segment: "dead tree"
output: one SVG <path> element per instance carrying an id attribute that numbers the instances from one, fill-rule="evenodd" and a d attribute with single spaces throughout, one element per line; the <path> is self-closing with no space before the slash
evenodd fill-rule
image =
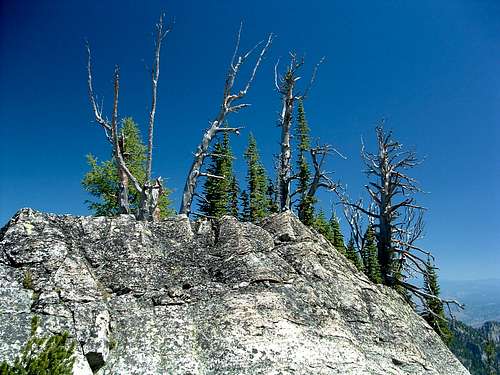
<path id="1" fill-rule="evenodd" d="M 125 139 L 119 136 L 118 123 L 119 70 L 118 66 L 115 67 L 114 76 L 114 93 L 112 117 L 110 123 L 102 114 L 102 108 L 98 106 L 93 88 L 91 57 L 91 50 L 87 43 L 88 60 L 87 65 L 87 78 L 89 98 L 96 122 L 103 128 L 107 139 L 111 144 L 119 178 L 119 204 L 121 213 L 130 213 L 128 198 L 128 186 L 131 181 L 135 188 L 141 195 L 140 207 L 136 215 L 139 220 L 153 220 L 157 218 L 158 202 L 161 195 L 164 191 L 161 176 L 152 182 L 151 174 L 153 139 L 153 133 L 157 96 L 157 88 L 159 75 L 160 61 L 160 54 L 161 44 L 171 30 L 170 27 L 164 30 L 164 15 L 161 15 L 159 21 L 156 25 L 155 54 L 153 66 L 151 73 L 152 81 L 152 105 L 149 117 L 149 123 L 147 161 L 147 170 L 145 182 L 141 183 L 130 171 L 125 162 Z"/>
<path id="2" fill-rule="evenodd" d="M 403 145 L 392 138 L 392 132 L 384 132 L 383 125 L 376 127 L 377 153 L 368 153 L 362 143 L 361 155 L 366 167 L 365 171 L 370 181 L 365 187 L 370 199 L 369 207 L 364 207 L 362 200 L 352 203 L 341 189 L 336 190 L 344 207 L 344 214 L 351 228 L 358 252 L 363 248 L 363 242 L 362 215 L 364 214 L 375 229 L 378 246 L 378 258 L 385 284 L 406 290 L 418 298 L 436 298 L 447 305 L 451 303 L 462 306 L 455 301 L 451 301 L 428 295 L 420 288 L 405 282 L 408 277 L 418 274 L 422 275 L 426 274 L 426 261 L 428 257 L 433 257 L 431 253 L 417 245 L 418 240 L 422 238 L 424 226 L 423 221 L 424 208 L 416 203 L 414 194 L 422 191 L 414 178 L 409 176 L 407 172 L 421 163 L 413 151 L 403 150 Z"/>
<path id="3" fill-rule="evenodd" d="M 179 213 L 189 215 L 191 212 L 191 207 L 197 185 L 198 177 L 203 176 L 207 177 L 207 174 L 202 171 L 203 164 L 206 157 L 210 155 L 209 148 L 213 138 L 218 134 L 222 132 L 232 132 L 239 134 L 240 127 L 224 127 L 226 117 L 231 113 L 236 112 L 251 105 L 247 103 L 237 103 L 244 98 L 255 78 L 259 66 L 273 39 L 273 34 L 269 35 L 266 42 L 261 41 L 248 51 L 242 55 L 238 55 L 242 28 L 241 24 L 237 36 L 235 48 L 228 71 L 225 82 L 222 101 L 219 111 L 215 117 L 210 123 L 210 127 L 205 132 L 194 154 L 194 159 L 188 174 L 185 184 L 183 192 L 181 205 Z M 250 77 L 244 87 L 237 92 L 233 92 L 233 87 L 238 74 L 243 65 L 254 51 L 262 45 L 263 46 L 251 72 Z"/>
<path id="4" fill-rule="evenodd" d="M 296 82 L 301 78 L 297 74 L 304 63 L 304 59 L 297 59 L 296 53 L 290 53 L 290 62 L 283 76 L 279 77 L 278 71 L 279 59 L 275 66 L 275 86 L 277 91 L 281 97 L 282 103 L 282 107 L 279 122 L 279 127 L 281 127 L 280 148 L 278 175 L 278 184 L 277 191 L 280 211 L 291 210 L 291 183 L 294 178 L 291 173 L 291 129 L 295 104 L 297 100 L 306 98 L 311 87 L 315 80 L 318 67 L 324 60 L 324 58 L 315 66 L 309 84 L 302 95 L 295 92 Z"/>
<path id="5" fill-rule="evenodd" d="M 374 154 L 367 152 L 362 144 L 361 155 L 366 167 L 365 172 L 370 180 L 365 187 L 371 199 L 374 209 L 366 209 L 359 203 L 349 203 L 344 198 L 344 203 L 363 213 L 373 220 L 378 244 L 378 253 L 382 274 L 387 284 L 393 284 L 400 268 L 395 263 L 396 258 L 404 259 L 403 264 L 418 262 L 425 269 L 425 261 L 414 254 L 414 250 L 423 251 L 414 244 L 422 235 L 422 222 L 421 215 L 424 208 L 416 204 L 413 194 L 421 191 L 415 179 L 407 175 L 406 170 L 413 168 L 420 163 L 413 151 L 402 151 L 402 144 L 392 139 L 392 133 L 385 134 L 382 126 L 377 126 L 376 133 L 378 152 Z"/>

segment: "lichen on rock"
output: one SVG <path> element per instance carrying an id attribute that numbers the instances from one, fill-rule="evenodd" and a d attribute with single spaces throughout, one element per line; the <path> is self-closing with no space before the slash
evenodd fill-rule
<path id="1" fill-rule="evenodd" d="M 192 223 L 183 214 L 157 223 L 139 222 L 127 214 L 115 218 L 55 216 L 23 208 L 0 232 L 0 360 L 13 360 L 29 335 L 31 317 L 36 313 L 42 317 L 42 329 L 54 333 L 66 331 L 77 341 L 74 374 L 448 374 L 459 375 L 468 373 L 427 324 L 392 289 L 372 283 L 316 232 L 306 227 L 291 213 L 276 214 L 263 220 L 259 225 L 239 222 L 231 217 L 224 217 L 215 223 L 204 221 Z M 23 286 L 27 272 L 30 276 L 30 289 Z"/>

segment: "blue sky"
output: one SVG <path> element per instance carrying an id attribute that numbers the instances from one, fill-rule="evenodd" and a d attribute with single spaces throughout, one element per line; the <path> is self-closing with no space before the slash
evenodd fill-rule
<path id="1" fill-rule="evenodd" d="M 105 160 L 111 152 L 92 116 L 87 96 L 84 39 L 88 39 L 93 48 L 95 88 L 109 112 L 112 93 L 112 74 L 114 63 L 121 66 L 120 117 L 133 116 L 145 132 L 150 101 L 150 81 L 144 65 L 152 63 L 152 28 L 161 10 L 177 21 L 165 44 L 162 55 L 155 140 L 154 172 L 168 179 L 176 209 L 195 146 L 218 107 L 239 21 L 244 20 L 242 47 L 249 47 L 272 31 L 278 35 L 247 98 L 253 106 L 230 119 L 232 124 L 246 127 L 242 135 L 233 138 L 234 152 L 241 154 L 249 130 L 256 136 L 266 167 L 271 171 L 271 155 L 277 152 L 279 131 L 276 125 L 280 103 L 273 84 L 273 65 L 278 57 L 286 58 L 290 49 L 306 56 L 304 81 L 319 58 L 327 56 L 305 106 L 313 136 L 332 144 L 348 156 L 348 160 L 331 159 L 328 166 L 349 188 L 351 197 L 360 195 L 365 181 L 359 155 L 361 135 L 372 146 L 374 124 L 383 117 L 398 139 L 427 159 L 414 173 L 427 193 L 417 198 L 427 208 L 425 245 L 435 253 L 442 278 L 471 279 L 499 277 L 500 251 L 499 187 L 500 179 L 500 3 L 496 1 L 286 1 L 98 1 L 22 1 L 6 0 L 1 2 L 0 25 L 0 223 L 4 223 L 22 206 L 56 213 L 89 214 L 83 201 L 88 198 L 79 183 L 87 168 L 84 156 L 90 152 Z M 328 209 L 335 198 L 329 194 L 321 194 L 323 208 Z M 241 176 L 246 172 L 240 156 L 235 167 Z"/>

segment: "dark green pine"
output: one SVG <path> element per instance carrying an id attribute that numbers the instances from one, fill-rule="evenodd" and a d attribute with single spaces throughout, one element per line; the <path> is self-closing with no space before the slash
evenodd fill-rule
<path id="1" fill-rule="evenodd" d="M 336 249 L 340 252 L 345 255 L 346 253 L 346 248 L 345 246 L 343 234 L 342 234 L 339 221 L 335 214 L 333 214 L 329 221 L 330 225 L 333 235 L 334 241 L 333 239 L 333 244 Z"/>
<path id="2" fill-rule="evenodd" d="M 452 339 L 452 334 L 445 316 L 443 304 L 439 298 L 426 297 L 425 300 L 427 307 L 422 316 L 427 322 L 439 335 L 445 343 L 449 344 Z M 426 264 L 426 271 L 424 275 L 424 292 L 429 295 L 436 297 L 440 297 L 440 289 L 436 269 L 429 258 Z"/>
<path id="3" fill-rule="evenodd" d="M 358 270 L 363 271 L 363 266 L 361 262 L 361 260 L 356 251 L 354 243 L 354 239 L 351 237 L 348 243 L 346 250 L 346 257 L 355 265 Z"/>
<path id="4" fill-rule="evenodd" d="M 364 264 L 364 271 L 365 273 L 371 281 L 378 284 L 382 283 L 382 279 L 379 261 L 378 260 L 378 251 L 375 236 L 372 225 L 369 225 L 365 234 L 364 241 L 364 245 L 362 251 L 362 256 Z"/>
<path id="5" fill-rule="evenodd" d="M 247 162 L 247 172 L 248 194 L 249 213 L 250 221 L 256 222 L 265 217 L 269 212 L 269 204 L 267 196 L 267 178 L 265 170 L 261 162 L 256 141 L 252 134 L 249 135 L 247 150 L 245 152 L 245 158 Z"/>
<path id="6" fill-rule="evenodd" d="M 300 100 L 298 105 L 297 120 L 297 126 L 295 130 L 295 136 L 298 140 L 297 147 L 297 153 L 298 157 L 297 162 L 298 190 L 300 193 L 300 197 L 297 206 L 297 211 L 299 219 L 306 225 L 310 226 L 313 225 L 314 219 L 314 206 L 316 202 L 315 197 L 312 197 L 307 194 L 311 176 L 309 165 L 306 156 L 310 149 L 309 130 L 302 99 Z"/>

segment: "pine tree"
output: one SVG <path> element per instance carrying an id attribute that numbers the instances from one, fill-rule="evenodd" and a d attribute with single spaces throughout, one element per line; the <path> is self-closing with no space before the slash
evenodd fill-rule
<path id="1" fill-rule="evenodd" d="M 211 163 L 207 168 L 207 174 L 211 175 L 206 178 L 203 188 L 204 199 L 200 204 L 200 211 L 205 215 L 209 217 L 219 218 L 225 215 L 232 213 L 232 186 L 234 177 L 232 165 L 232 161 L 233 155 L 231 150 L 227 133 L 225 133 L 222 141 L 215 144 Z"/>
<path id="2" fill-rule="evenodd" d="M 378 251 L 374 231 L 372 225 L 369 225 L 365 234 L 364 245 L 362 251 L 362 255 L 364 266 L 364 271 L 365 273 L 371 281 L 378 284 L 382 282 L 382 277 L 379 264 L 378 257 Z"/>
<path id="3" fill-rule="evenodd" d="M 277 201 L 277 191 L 275 185 L 272 180 L 268 177 L 267 186 L 267 190 L 266 195 L 268 202 L 268 209 L 269 213 L 275 213 L 279 212 L 279 207 Z"/>
<path id="4" fill-rule="evenodd" d="M 351 237 L 348 243 L 346 250 L 346 257 L 355 265 L 357 269 L 362 271 L 363 270 L 363 266 L 359 257 L 355 249 L 354 243 L 354 239 Z"/>
<path id="5" fill-rule="evenodd" d="M 239 188 L 236 177 L 233 175 L 230 188 L 230 192 L 229 211 L 230 215 L 236 218 L 240 217 L 239 216 L 239 206 L 238 202 L 239 192 Z"/>
<path id="6" fill-rule="evenodd" d="M 249 134 L 248 146 L 245 152 L 245 158 L 247 162 L 247 176 L 249 199 L 249 211 L 250 221 L 255 222 L 265 217 L 268 213 L 268 209 L 269 203 L 266 195 L 268 190 L 267 183 L 267 178 L 264 167 L 261 163 L 256 141 L 252 134 Z"/>
<path id="7" fill-rule="evenodd" d="M 298 190 L 300 193 L 300 198 L 297 205 L 298 217 L 305 225 L 312 226 L 314 219 L 314 204 L 316 203 L 316 199 L 307 195 L 311 176 L 306 155 L 310 148 L 309 133 L 309 129 L 302 100 L 300 100 L 298 106 L 298 118 L 296 130 L 296 137 L 298 140 L 297 149 L 298 161 L 297 159 L 298 179 Z"/>
<path id="8" fill-rule="evenodd" d="M 21 350 L 21 354 L 15 359 L 13 364 L 11 365 L 4 361 L 0 365 L 0 375 L 69 375 L 73 374 L 73 366 L 75 359 L 74 353 L 76 344 L 74 340 L 70 339 L 68 332 L 43 337 L 37 336 L 36 332 L 39 325 L 39 319 L 36 315 L 32 320 L 31 334 L 27 342 Z"/>
<path id="9" fill-rule="evenodd" d="M 331 227 L 329 222 L 326 219 L 323 210 L 320 210 L 318 214 L 315 216 L 312 227 L 318 231 L 321 234 L 332 244 L 334 243 L 334 234 Z"/>
<path id="10" fill-rule="evenodd" d="M 242 208 L 241 216 L 241 220 L 246 222 L 251 220 L 250 219 L 250 213 L 249 198 L 247 193 L 246 190 L 243 190 L 240 197 Z"/>
<path id="11" fill-rule="evenodd" d="M 119 199 L 119 179 L 116 164 L 114 158 L 100 163 L 93 155 L 89 154 L 87 157 L 87 162 L 90 167 L 90 171 L 86 173 L 82 181 L 83 188 L 98 200 L 96 201 L 85 200 L 85 202 L 93 213 L 97 216 L 114 216 L 120 214 Z M 143 142 L 137 125 L 132 118 L 125 118 L 120 133 L 120 138 L 125 140 L 123 146 L 125 163 L 130 171 L 138 180 L 140 184 L 144 184 L 146 177 L 146 155 L 147 149 Z M 171 203 L 168 196 L 170 192 L 167 188 L 165 192 L 161 197 L 159 201 L 160 217 L 170 216 L 173 212 L 169 207 Z M 141 197 L 139 192 L 134 187 L 132 183 L 128 185 L 130 209 L 137 211 L 139 207 Z"/>
<path id="12" fill-rule="evenodd" d="M 333 214 L 329 222 L 333 235 L 333 244 L 336 249 L 340 252 L 345 255 L 346 253 L 346 249 L 344 241 L 344 238 L 340 228 L 340 224 L 335 214 Z"/>
<path id="13" fill-rule="evenodd" d="M 452 334 L 449 328 L 444 312 L 443 303 L 438 298 L 428 297 L 426 299 L 425 297 L 426 309 L 422 315 L 427 322 L 439 335 L 446 344 L 450 343 L 452 339 Z M 440 291 L 436 270 L 429 258 L 426 264 L 426 271 L 424 275 L 424 292 L 435 297 L 439 297 Z"/>

